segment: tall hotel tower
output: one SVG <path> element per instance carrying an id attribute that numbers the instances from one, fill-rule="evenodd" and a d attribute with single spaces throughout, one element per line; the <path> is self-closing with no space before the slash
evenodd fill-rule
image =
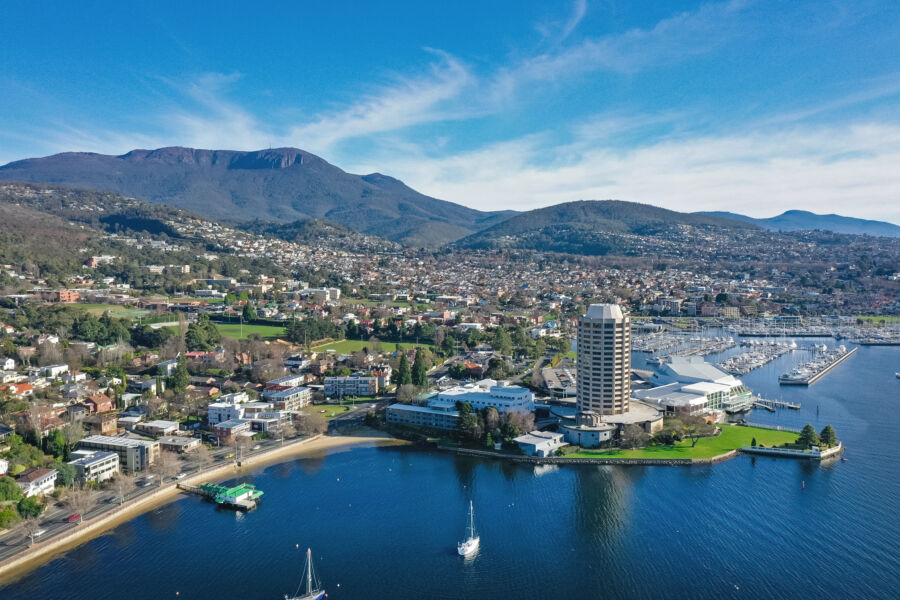
<path id="1" fill-rule="evenodd" d="M 577 333 L 577 413 L 592 412 L 598 415 L 611 415 L 629 412 L 631 373 L 631 330 L 630 319 L 617 304 L 594 304 L 589 307 L 587 313 L 579 318 Z"/>

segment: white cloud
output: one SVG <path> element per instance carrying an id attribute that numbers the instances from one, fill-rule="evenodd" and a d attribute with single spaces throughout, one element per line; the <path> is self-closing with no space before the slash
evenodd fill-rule
<path id="1" fill-rule="evenodd" d="M 859 123 L 855 124 L 730 133 L 716 136 L 670 138 L 629 149 L 606 147 L 586 137 L 564 147 L 547 149 L 546 136 L 538 135 L 490 145 L 465 154 L 433 159 L 421 154 L 407 158 L 377 157 L 380 167 L 430 195 L 485 210 L 512 209 L 521 210 L 581 199 L 619 199 L 649 203 L 681 211 L 730 210 L 760 217 L 775 215 L 789 208 L 899 221 L 900 176 L 895 168 L 900 162 L 900 124 Z"/>

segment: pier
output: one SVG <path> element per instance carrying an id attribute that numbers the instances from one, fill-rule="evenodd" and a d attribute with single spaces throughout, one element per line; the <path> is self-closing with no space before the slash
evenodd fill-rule
<path id="1" fill-rule="evenodd" d="M 783 448 L 755 446 L 745 446 L 740 448 L 740 453 L 780 457 L 795 458 L 811 460 L 824 460 L 838 455 L 843 452 L 843 445 L 839 442 L 836 446 L 822 450 L 816 447 L 809 450 L 802 450 Z"/>
<path id="2" fill-rule="evenodd" d="M 264 492 L 256 489 L 254 485 L 248 483 L 244 483 L 231 487 L 209 483 L 205 483 L 198 486 L 179 483 L 176 488 L 186 492 L 196 494 L 225 507 L 246 511 L 256 508 Z"/>
<path id="3" fill-rule="evenodd" d="M 849 351 L 828 353 L 824 358 L 814 359 L 802 367 L 796 369 L 789 374 L 785 374 L 779 377 L 779 385 L 810 385 L 814 383 L 838 365 L 857 352 L 857 348 L 854 348 Z"/>
<path id="4" fill-rule="evenodd" d="M 773 400 L 762 398 L 754 398 L 754 404 L 765 408 L 773 412 L 774 412 L 776 408 L 786 408 L 795 410 L 799 410 L 801 407 L 801 403 L 794 403 L 778 400 Z"/>

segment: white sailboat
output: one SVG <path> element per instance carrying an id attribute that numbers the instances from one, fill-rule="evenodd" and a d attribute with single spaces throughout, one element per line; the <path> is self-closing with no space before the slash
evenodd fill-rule
<path id="1" fill-rule="evenodd" d="M 466 556 L 470 555 L 478 550 L 480 541 L 480 538 L 477 533 L 474 524 L 474 511 L 473 504 L 470 500 L 469 516 L 466 527 L 466 539 L 463 541 L 458 543 L 458 554 L 461 556 Z"/>
<path id="2" fill-rule="evenodd" d="M 311 557 L 311 549 L 307 549 L 307 557 L 305 566 L 303 576 L 294 596 L 284 596 L 284 600 L 321 600 L 327 595 L 314 575 Z M 301 591 L 305 584 L 305 591 Z"/>

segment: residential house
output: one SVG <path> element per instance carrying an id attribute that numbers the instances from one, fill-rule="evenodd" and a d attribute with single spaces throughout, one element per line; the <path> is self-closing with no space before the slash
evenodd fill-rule
<path id="1" fill-rule="evenodd" d="M 43 468 L 30 468 L 19 475 L 16 480 L 16 484 L 23 489 L 25 497 L 30 497 L 40 495 L 46 495 L 53 492 L 58 473 L 55 469 Z"/>

